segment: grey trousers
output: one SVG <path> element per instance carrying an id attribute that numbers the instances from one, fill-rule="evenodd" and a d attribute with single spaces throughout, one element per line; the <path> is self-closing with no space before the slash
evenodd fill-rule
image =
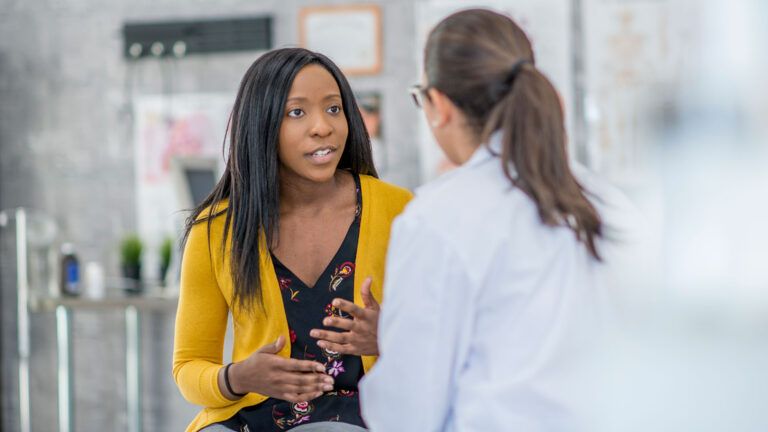
<path id="1" fill-rule="evenodd" d="M 232 430 L 222 425 L 216 424 L 212 424 L 200 430 L 199 432 L 232 432 Z"/>
<path id="2" fill-rule="evenodd" d="M 318 422 L 298 426 L 298 427 L 289 430 L 293 432 L 366 432 L 366 429 L 353 425 L 337 422 Z M 213 424 L 200 430 L 200 432 L 232 432 L 229 428 L 217 424 Z"/>
<path id="3" fill-rule="evenodd" d="M 358 426 L 339 422 L 318 422 L 316 423 L 311 423 L 299 426 L 289 430 L 292 432 L 366 432 L 366 430 Z"/>

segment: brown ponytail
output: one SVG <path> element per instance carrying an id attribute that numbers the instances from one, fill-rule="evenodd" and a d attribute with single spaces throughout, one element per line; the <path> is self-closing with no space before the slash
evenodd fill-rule
<path id="1" fill-rule="evenodd" d="M 445 19 L 430 33 L 425 51 L 425 70 L 429 86 L 442 92 L 463 111 L 474 131 L 485 143 L 495 131 L 502 131 L 502 150 L 500 156 L 504 173 L 514 185 L 526 193 L 536 204 L 542 223 L 550 226 L 567 225 L 595 259 L 600 260 L 595 238 L 602 236 L 602 224 L 600 216 L 571 172 L 568 161 L 563 111 L 559 96 L 549 80 L 536 68 L 530 42 L 524 32 L 509 18 L 487 10 L 474 9 L 457 13 Z"/>

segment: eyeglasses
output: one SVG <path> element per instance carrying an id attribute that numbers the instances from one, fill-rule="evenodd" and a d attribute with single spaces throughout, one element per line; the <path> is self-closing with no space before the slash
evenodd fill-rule
<path id="1" fill-rule="evenodd" d="M 429 96 L 427 92 L 430 86 L 423 86 L 419 84 L 415 84 L 409 88 L 409 92 L 413 100 L 413 101 L 417 108 L 423 108 L 423 100 L 425 99 L 429 100 Z"/>

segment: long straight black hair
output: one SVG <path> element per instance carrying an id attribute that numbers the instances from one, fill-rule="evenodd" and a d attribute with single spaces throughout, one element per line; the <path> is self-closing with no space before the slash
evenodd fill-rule
<path id="1" fill-rule="evenodd" d="M 603 224 L 600 215 L 585 195 L 585 191 L 572 173 L 568 161 L 563 109 L 557 92 L 550 82 L 536 66 L 531 43 L 523 30 L 508 17 L 488 10 L 470 9 L 451 15 L 438 24 L 429 35 L 425 50 L 425 71 L 429 87 L 435 88 L 445 94 L 464 112 L 473 130 L 486 142 L 494 132 L 501 131 L 502 139 L 501 161 L 504 172 L 512 184 L 526 193 L 536 204 L 541 221 L 548 226 L 567 225 L 595 259 L 601 259 L 597 249 L 596 239 L 602 236 Z"/>
<path id="2" fill-rule="evenodd" d="M 284 48 L 265 53 L 252 64 L 242 79 L 229 120 L 228 128 L 230 148 L 223 175 L 211 193 L 191 214 L 186 222 L 184 242 L 194 225 L 207 221 L 210 240 L 211 220 L 221 214 L 225 217 L 221 256 L 230 252 L 230 270 L 234 287 L 234 304 L 249 311 L 255 303 L 263 306 L 260 276 L 260 240 L 266 240 L 267 247 L 273 247 L 279 224 L 279 176 L 278 141 L 287 98 L 295 77 L 300 70 L 311 63 L 321 65 L 333 76 L 340 89 L 343 109 L 348 125 L 348 136 L 338 167 L 360 175 L 378 176 L 373 161 L 369 137 L 349 83 L 338 67 L 324 55 L 301 48 Z M 217 203 L 228 199 L 228 206 L 217 209 Z M 231 250 L 226 249 L 231 228 Z"/>

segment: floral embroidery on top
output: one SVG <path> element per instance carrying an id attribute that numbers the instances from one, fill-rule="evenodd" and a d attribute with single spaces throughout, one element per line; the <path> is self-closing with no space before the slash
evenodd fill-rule
<path id="1" fill-rule="evenodd" d="M 307 360 L 315 360 L 317 356 L 309 351 L 309 347 L 306 345 L 304 345 L 303 352 L 303 357 L 301 357 L 302 359 Z"/>
<path id="2" fill-rule="evenodd" d="M 310 415 L 314 409 L 314 405 L 310 402 L 299 402 L 291 405 L 291 409 L 290 418 L 288 413 L 285 413 L 277 409 L 277 406 L 273 406 L 272 411 L 273 420 L 276 426 L 283 430 L 287 428 L 299 425 L 310 421 Z"/>
<path id="3" fill-rule="evenodd" d="M 345 262 L 339 266 L 337 266 L 332 276 L 331 275 L 330 288 L 329 286 L 330 291 L 336 291 L 341 282 L 345 279 L 352 275 L 355 267 L 354 263 L 350 262 Z"/>
<path id="4" fill-rule="evenodd" d="M 345 372 L 345 369 L 343 365 L 343 361 L 339 360 L 334 360 L 331 366 L 327 369 L 327 373 L 332 376 L 335 377 L 344 372 Z"/>
<path id="5" fill-rule="evenodd" d="M 289 278 L 281 277 L 278 280 L 279 286 L 281 290 L 289 289 L 293 281 Z"/>
<path id="6" fill-rule="evenodd" d="M 338 308 L 332 305 L 332 303 L 328 303 L 325 307 L 324 311 L 327 317 L 332 317 L 349 318 L 350 316 Z"/>
<path id="7" fill-rule="evenodd" d="M 290 296 L 290 300 L 294 302 L 299 302 L 298 298 L 297 297 L 300 291 L 299 289 L 293 290 L 295 289 L 289 288 L 291 294 Z"/>
<path id="8" fill-rule="evenodd" d="M 298 288 L 294 290 L 291 286 L 293 281 L 289 278 L 285 277 L 278 277 L 278 285 L 282 291 L 288 290 L 290 293 L 290 300 L 294 302 L 299 302 L 299 299 L 297 297 L 300 291 Z"/>
<path id="9" fill-rule="evenodd" d="M 339 389 L 341 390 L 325 393 L 330 396 L 335 396 L 352 397 L 356 395 L 357 394 L 355 391 L 351 390 Z"/>
<path id="10" fill-rule="evenodd" d="M 341 353 L 340 353 L 336 351 L 329 350 L 325 348 L 321 348 L 321 351 L 326 358 L 328 359 L 325 364 L 324 364 L 327 369 L 328 365 L 332 360 L 337 359 L 341 357 Z"/>

